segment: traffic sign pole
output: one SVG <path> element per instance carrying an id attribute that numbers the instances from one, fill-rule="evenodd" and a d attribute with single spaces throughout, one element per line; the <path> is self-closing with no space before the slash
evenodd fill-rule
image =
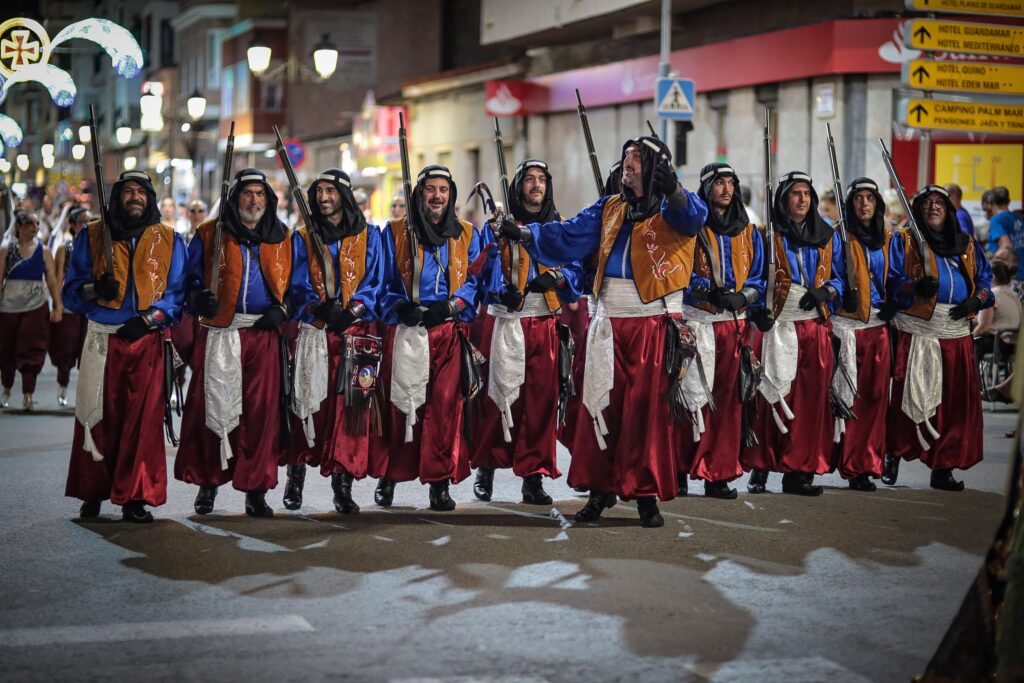
<path id="1" fill-rule="evenodd" d="M 661 22 L 659 76 L 663 78 L 667 78 L 670 71 L 671 33 L 671 0 L 661 0 Z M 662 118 L 660 122 L 660 139 L 668 144 L 668 123 L 667 119 Z"/>

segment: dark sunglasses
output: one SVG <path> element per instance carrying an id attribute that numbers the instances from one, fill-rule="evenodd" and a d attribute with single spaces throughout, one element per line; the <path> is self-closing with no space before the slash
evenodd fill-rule
<path id="1" fill-rule="evenodd" d="M 403 203 L 392 203 L 390 208 L 405 208 L 406 205 Z"/>
<path id="2" fill-rule="evenodd" d="M 192 208 L 194 209 L 189 209 L 189 213 L 203 213 L 207 211 L 204 209 L 198 209 Z"/>

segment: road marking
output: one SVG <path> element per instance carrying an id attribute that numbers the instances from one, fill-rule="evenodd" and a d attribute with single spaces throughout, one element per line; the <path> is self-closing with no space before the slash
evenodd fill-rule
<path id="1" fill-rule="evenodd" d="M 186 518 L 180 518 L 173 520 L 192 530 L 211 536 L 229 537 L 239 539 L 239 548 L 248 551 L 269 553 L 284 552 L 292 552 L 289 548 L 260 539 L 196 522 Z"/>
<path id="2" fill-rule="evenodd" d="M 0 630 L 0 647 L 22 647 L 87 643 L 131 641 L 220 636 L 238 636 L 306 632 L 314 632 L 315 628 L 304 618 L 298 615 L 286 615 L 278 617 L 257 617 L 232 619 L 165 621 L 89 625 L 24 628 Z"/>
<path id="3" fill-rule="evenodd" d="M 876 495 L 872 496 L 872 500 L 882 500 L 891 502 L 906 503 L 942 507 L 946 507 L 942 503 L 938 503 L 929 501 L 925 501 L 907 500 L 890 498 Z"/>
<path id="4" fill-rule="evenodd" d="M 663 516 L 693 520 L 705 522 L 713 525 L 751 531 L 759 531 L 773 533 L 779 533 L 783 531 L 782 529 L 763 527 L 701 517 L 668 512 L 661 510 Z M 635 509 L 634 507 L 623 505 L 628 509 Z"/>
<path id="5" fill-rule="evenodd" d="M 411 678 L 391 679 L 389 683 L 549 683 L 549 679 L 533 676 L 514 676 L 464 676 L 442 677 L 421 677 Z"/>

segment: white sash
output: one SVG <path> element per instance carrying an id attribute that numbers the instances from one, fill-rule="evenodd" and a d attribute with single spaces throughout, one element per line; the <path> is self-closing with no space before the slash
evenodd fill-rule
<path id="1" fill-rule="evenodd" d="M 645 305 L 640 299 L 632 279 L 604 278 L 600 293 L 592 303 L 592 319 L 588 332 L 582 401 L 593 419 L 596 437 L 599 447 L 603 450 L 608 447 L 604 438 L 608 431 L 602 412 L 610 403 L 610 395 L 614 378 L 614 345 L 611 318 L 632 318 L 658 316 L 667 313 L 680 313 L 682 309 L 682 291 L 674 293 Z"/>
<path id="2" fill-rule="evenodd" d="M 412 442 L 417 409 L 425 403 L 430 370 L 430 352 L 428 331 L 425 327 L 400 324 L 396 328 L 392 358 L 391 401 L 406 417 L 405 443 Z"/>
<path id="3" fill-rule="evenodd" d="M 855 390 L 858 384 L 857 347 L 856 331 L 878 327 L 886 323 L 877 317 L 877 311 L 871 310 L 869 320 L 865 323 L 858 319 L 849 318 L 844 316 L 835 316 L 831 317 L 833 332 L 839 339 L 841 344 L 838 362 L 850 380 L 849 385 L 838 367 L 834 373 L 832 380 L 832 388 L 840 399 L 848 406 L 852 406 L 857 397 Z M 846 432 L 846 419 L 836 417 L 834 421 L 834 443 L 840 443 L 842 435 Z"/>
<path id="4" fill-rule="evenodd" d="M 295 379 L 293 392 L 292 411 L 301 421 L 308 445 L 311 449 L 315 443 L 315 431 L 312 415 L 319 410 L 321 405 L 328 395 L 328 378 L 329 366 L 327 336 L 326 330 L 302 322 L 296 344 L 295 357 Z"/>
<path id="5" fill-rule="evenodd" d="M 230 326 L 223 328 L 209 327 L 204 362 L 204 390 L 206 410 L 206 426 L 218 436 L 221 445 L 220 452 L 222 469 L 227 469 L 228 461 L 234 456 L 227 436 L 239 425 L 242 409 L 242 362 L 239 329 L 252 327 L 261 315 L 235 313 Z"/>
<path id="6" fill-rule="evenodd" d="M 113 334 L 119 329 L 119 325 L 106 325 L 89 320 L 81 357 L 76 390 L 75 409 L 76 420 L 83 425 L 83 448 L 90 453 L 96 462 L 102 461 L 104 457 L 93 440 L 91 429 L 100 423 L 103 417 L 104 385 L 104 378 L 108 347 L 108 335 Z"/>
<path id="7" fill-rule="evenodd" d="M 797 335 L 794 322 L 804 320 L 811 320 L 818 317 L 817 307 L 809 311 L 799 308 L 799 301 L 807 290 L 803 286 L 793 283 L 790 287 L 784 306 L 771 330 L 763 334 L 762 359 L 764 374 L 759 390 L 771 407 L 772 415 L 779 430 L 784 434 L 789 432 L 784 420 L 794 420 L 794 415 L 785 398 L 790 392 L 797 373 L 799 351 Z M 779 416 L 779 407 L 783 415 Z"/>
<path id="8" fill-rule="evenodd" d="M 922 432 L 922 424 L 934 442 L 941 436 L 931 421 L 941 403 L 943 372 L 940 339 L 955 339 L 971 334 L 967 319 L 952 320 L 948 313 L 954 306 L 937 303 L 931 321 L 900 313 L 894 318 L 894 323 L 899 331 L 912 334 L 907 364 L 903 398 L 901 408 L 915 425 L 917 438 L 923 450 L 927 451 L 932 446 Z"/>
<path id="9" fill-rule="evenodd" d="M 682 310 L 687 326 L 694 334 L 700 359 L 708 385 L 706 391 L 699 372 L 687 372 L 680 381 L 685 408 L 694 416 L 693 433 L 693 442 L 698 442 L 706 429 L 702 410 L 709 402 L 709 392 L 713 392 L 715 380 L 716 358 L 717 351 L 713 324 L 723 322 L 733 323 L 733 315 L 729 312 L 712 313 L 699 308 L 688 306 L 684 304 Z M 737 319 L 745 319 L 746 313 L 737 314 Z"/>
<path id="10" fill-rule="evenodd" d="M 46 304 L 47 300 L 43 280 L 34 280 L 8 279 L 4 285 L 0 302 L 0 312 L 9 313 L 20 313 L 34 310 Z"/>

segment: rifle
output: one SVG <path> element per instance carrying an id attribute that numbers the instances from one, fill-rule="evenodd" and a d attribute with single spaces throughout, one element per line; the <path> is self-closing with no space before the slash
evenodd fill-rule
<path id="1" fill-rule="evenodd" d="M 646 120 L 646 124 L 649 130 L 652 137 L 656 139 L 660 139 L 660 138 L 655 130 L 649 120 Z"/>
<path id="2" fill-rule="evenodd" d="M 298 183 L 279 130 L 275 123 L 274 129 L 276 137 L 276 149 L 287 176 L 289 184 L 289 190 L 306 226 L 313 249 L 323 274 L 326 299 L 332 299 L 335 289 L 335 280 L 332 260 L 327 254 L 319 231 L 313 222 L 311 211 L 308 205 L 307 200 Z"/>
<path id="3" fill-rule="evenodd" d="M 577 107 L 579 117 L 582 125 L 591 166 L 597 189 L 599 198 L 604 197 L 604 181 L 600 169 L 589 125 L 585 108 L 582 102 L 579 89 L 576 89 Z"/>
<path id="4" fill-rule="evenodd" d="M 510 194 L 502 135 L 498 118 L 494 116 L 495 136 L 495 141 L 500 178 L 500 183 L 504 204 L 504 216 L 510 216 Z M 509 277 L 508 286 L 518 292 L 520 288 L 519 277 L 519 245 L 513 243 L 506 238 L 501 237 L 498 242 L 503 242 L 509 252 Z M 503 216 L 497 220 L 504 220 Z"/>
<path id="5" fill-rule="evenodd" d="M 847 227 L 850 223 L 846 205 L 843 187 L 839 173 L 833 137 L 831 133 L 830 124 L 826 121 L 827 143 L 833 182 L 833 190 L 840 215 L 840 219 L 837 226 L 843 247 L 847 274 L 846 281 L 846 288 L 857 301 L 858 290 L 855 276 L 853 255 Z"/>
<path id="6" fill-rule="evenodd" d="M 419 306 L 420 296 L 420 282 L 422 270 L 422 265 L 419 258 L 419 241 L 413 224 L 418 214 L 413 205 L 411 174 L 409 163 L 407 135 L 404 120 L 404 113 L 399 111 L 399 143 L 404 195 L 406 199 L 406 216 L 405 221 L 412 265 L 412 275 L 411 290 L 408 294 L 412 303 Z"/>
<path id="7" fill-rule="evenodd" d="M 898 197 L 906 215 L 911 235 L 921 255 L 925 277 L 934 277 L 932 270 L 931 248 L 924 238 L 913 214 L 911 206 L 893 163 L 892 157 L 883 140 L 879 137 L 879 143 L 881 148 L 883 160 L 891 180 L 895 187 Z"/>
<path id="8" fill-rule="evenodd" d="M 234 138 L 234 122 L 232 120 L 226 146 L 223 167 L 222 183 L 218 215 L 214 230 L 213 247 L 213 267 L 208 275 L 207 288 L 217 296 L 219 287 L 221 266 L 223 259 L 222 249 L 223 239 L 225 209 L 227 205 L 232 173 Z"/>
<path id="9" fill-rule="evenodd" d="M 113 256 L 112 241 L 110 229 L 110 222 L 103 184 L 103 172 L 99 144 L 99 138 L 96 125 L 94 107 L 89 105 L 89 124 L 91 136 L 96 182 L 97 195 L 99 204 L 99 213 L 101 226 L 103 253 L 105 261 L 105 274 L 113 278 Z"/>
<path id="10" fill-rule="evenodd" d="M 772 216 L 772 196 L 773 192 L 771 170 L 771 140 L 769 110 L 766 106 L 764 114 L 763 138 L 765 159 L 764 164 L 765 173 L 764 194 L 764 219 L 765 223 L 767 278 L 765 297 L 765 303 L 766 315 L 770 318 L 774 318 L 774 294 L 776 274 L 776 258 L 774 238 L 775 231 Z"/>

